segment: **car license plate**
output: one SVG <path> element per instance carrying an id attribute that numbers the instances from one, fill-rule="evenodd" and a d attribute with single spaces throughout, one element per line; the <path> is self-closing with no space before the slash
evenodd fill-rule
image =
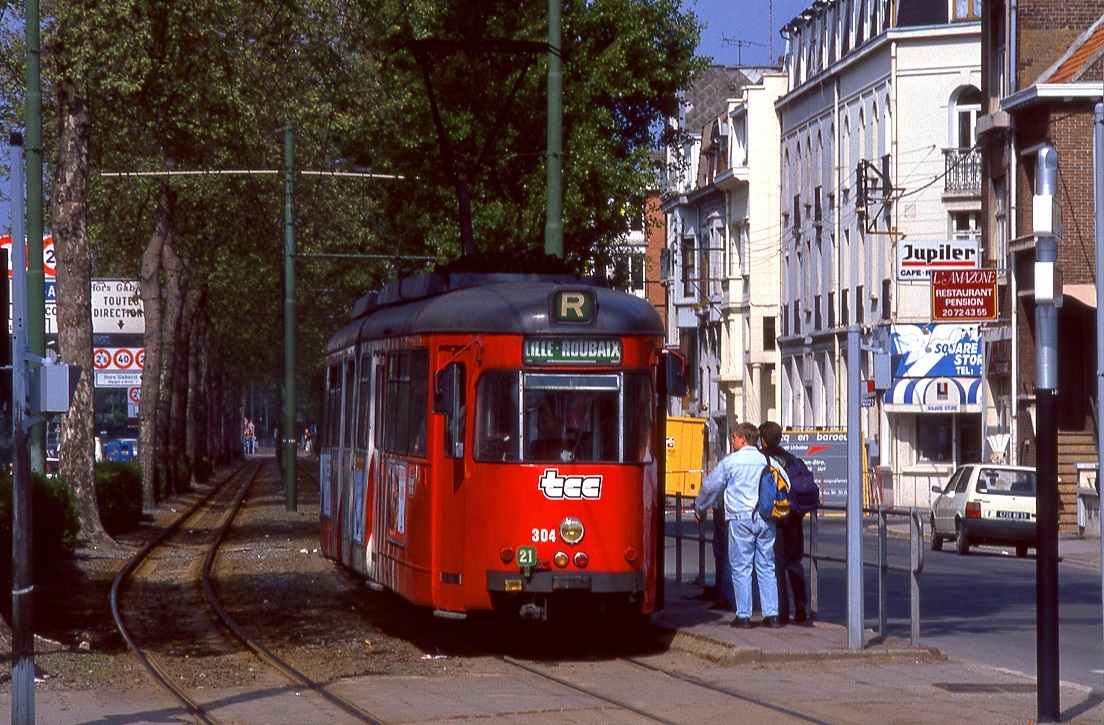
<path id="1" fill-rule="evenodd" d="M 1027 512 L 999 511 L 999 510 L 995 513 L 997 518 L 1020 520 L 1026 520 L 1030 519 L 1030 514 Z"/>
<path id="2" fill-rule="evenodd" d="M 516 560 L 519 567 L 535 567 L 537 562 L 536 548 L 531 546 L 522 546 L 517 549 Z"/>

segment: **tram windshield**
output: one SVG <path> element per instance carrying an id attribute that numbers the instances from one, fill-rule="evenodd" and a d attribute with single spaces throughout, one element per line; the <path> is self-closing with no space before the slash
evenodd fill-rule
<path id="1" fill-rule="evenodd" d="M 521 372 L 490 372 L 480 379 L 477 391 L 474 451 L 476 460 L 487 461 L 566 463 L 572 462 L 637 463 L 651 460 L 653 401 L 650 377 L 644 372 L 582 374 Z"/>

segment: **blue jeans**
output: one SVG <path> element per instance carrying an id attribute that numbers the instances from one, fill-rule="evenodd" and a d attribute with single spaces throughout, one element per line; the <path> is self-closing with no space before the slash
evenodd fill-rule
<path id="1" fill-rule="evenodd" d="M 752 572 L 754 571 L 759 587 L 763 617 L 774 617 L 778 616 L 778 594 L 774 562 L 775 522 L 765 520 L 756 513 L 748 517 L 729 520 L 729 558 L 736 601 L 736 616 L 740 618 L 750 618 L 752 611 Z"/>

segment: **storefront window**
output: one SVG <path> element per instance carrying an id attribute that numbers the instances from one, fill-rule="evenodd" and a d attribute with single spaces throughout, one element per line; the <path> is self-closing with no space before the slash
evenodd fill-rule
<path id="1" fill-rule="evenodd" d="M 916 454 L 918 463 L 954 463 L 958 465 L 980 461 L 981 453 L 980 418 L 976 415 L 934 415 L 918 415 L 916 441 Z"/>

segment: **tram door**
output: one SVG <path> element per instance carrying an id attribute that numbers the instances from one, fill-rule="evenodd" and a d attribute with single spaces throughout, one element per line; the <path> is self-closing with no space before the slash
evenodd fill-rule
<path id="1" fill-rule="evenodd" d="M 382 439 L 382 424 L 385 371 L 385 357 L 383 352 L 377 351 L 363 357 L 362 364 L 367 364 L 369 371 L 368 390 L 364 391 L 370 424 L 367 434 L 366 486 L 363 512 L 365 523 L 366 558 L 365 571 L 368 577 L 378 579 L 383 545 L 385 538 L 381 529 L 383 518 L 383 487 L 381 483 L 381 468 L 380 443 Z"/>
<path id="2" fill-rule="evenodd" d="M 351 356 L 342 364 L 343 376 L 343 403 L 341 435 L 341 464 L 339 486 L 335 515 L 335 541 L 339 560 L 347 565 L 351 565 L 351 501 L 353 493 L 354 477 L 357 460 L 357 452 L 354 446 L 355 416 L 357 408 L 356 403 L 356 358 Z"/>

